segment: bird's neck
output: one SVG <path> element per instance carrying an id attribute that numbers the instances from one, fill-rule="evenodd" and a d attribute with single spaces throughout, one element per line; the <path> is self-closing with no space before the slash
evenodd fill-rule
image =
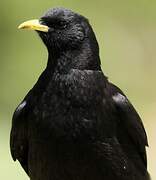
<path id="1" fill-rule="evenodd" d="M 101 66 L 99 55 L 98 48 L 93 46 L 90 46 L 90 43 L 87 42 L 82 44 L 81 48 L 63 51 L 62 49 L 61 53 L 55 53 L 55 51 L 49 51 L 49 54 L 47 67 L 50 71 L 57 72 L 62 74 L 66 74 L 67 73 L 72 69 L 78 69 L 82 70 L 86 69 L 91 70 L 101 70 L 100 64 Z"/>

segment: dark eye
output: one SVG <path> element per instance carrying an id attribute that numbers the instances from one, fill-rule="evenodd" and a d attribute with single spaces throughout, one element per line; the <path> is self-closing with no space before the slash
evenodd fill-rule
<path id="1" fill-rule="evenodd" d="M 57 21 L 53 24 L 55 28 L 61 29 L 65 29 L 67 27 L 67 23 L 64 21 Z"/>
<path id="2" fill-rule="evenodd" d="M 51 28 L 58 29 L 65 29 L 68 25 L 69 24 L 65 21 L 56 19 L 51 19 L 46 17 L 42 17 L 44 18 L 41 18 L 40 22 L 45 25 L 46 25 Z"/>

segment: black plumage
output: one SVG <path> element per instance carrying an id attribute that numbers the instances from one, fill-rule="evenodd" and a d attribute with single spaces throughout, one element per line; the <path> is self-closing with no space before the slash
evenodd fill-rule
<path id="1" fill-rule="evenodd" d="M 13 159 L 19 161 L 31 180 L 127 180 L 150 180 L 147 170 L 147 163 L 145 146 L 148 145 L 145 131 L 141 120 L 134 108 L 120 89 L 108 81 L 107 77 L 103 73 L 100 66 L 99 49 L 94 33 L 87 19 L 80 15 L 64 8 L 54 8 L 45 13 L 40 19 L 40 25 L 48 28 L 47 32 L 40 27 L 32 27 L 36 30 L 46 46 L 49 54 L 47 66 L 35 85 L 29 92 L 15 111 L 13 118 L 10 143 L 11 145 L 11 151 Z"/>

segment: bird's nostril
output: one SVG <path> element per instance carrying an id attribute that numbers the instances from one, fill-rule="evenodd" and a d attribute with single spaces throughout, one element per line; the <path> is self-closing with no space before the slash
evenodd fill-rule
<path id="1" fill-rule="evenodd" d="M 50 27 L 48 32 L 54 32 L 55 29 L 52 27 Z"/>

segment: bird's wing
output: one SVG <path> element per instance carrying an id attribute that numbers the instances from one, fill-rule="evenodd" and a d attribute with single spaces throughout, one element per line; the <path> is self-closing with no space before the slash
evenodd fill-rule
<path id="1" fill-rule="evenodd" d="M 117 117 L 119 121 L 119 126 L 121 127 L 118 127 L 119 135 L 119 141 L 124 144 L 124 137 L 122 136 L 127 136 L 133 144 L 133 146 L 135 150 L 139 155 L 143 161 L 143 162 L 146 168 L 147 167 L 147 163 L 146 152 L 145 146 L 148 146 L 148 143 L 146 133 L 142 122 L 138 114 L 132 105 L 127 98 L 119 88 L 112 84 L 109 84 L 109 91 L 111 92 L 112 100 L 114 101 L 116 112 Z"/>
<path id="2" fill-rule="evenodd" d="M 38 80 L 34 87 L 30 90 L 21 103 L 16 109 L 13 116 L 12 123 L 12 127 L 10 137 L 10 147 L 12 156 L 14 160 L 18 160 L 24 169 L 27 174 L 29 174 L 28 171 L 28 161 L 27 163 L 28 155 L 28 124 L 27 119 L 28 121 L 29 110 L 31 110 L 34 105 L 38 100 L 38 99 L 44 91 L 46 86 L 43 86 L 47 83 L 48 83 L 50 77 L 48 73 L 50 73 L 49 72 L 45 70 L 41 75 Z"/>
<path id="3" fill-rule="evenodd" d="M 11 154 L 14 161 L 17 159 L 20 163 L 24 169 L 27 174 L 28 174 L 28 166 L 27 162 L 28 154 L 27 155 L 28 151 L 27 136 L 27 121 L 25 119 L 25 110 L 27 105 L 25 99 L 17 108 L 14 113 L 12 121 L 12 127 L 10 137 L 10 144 Z"/>

